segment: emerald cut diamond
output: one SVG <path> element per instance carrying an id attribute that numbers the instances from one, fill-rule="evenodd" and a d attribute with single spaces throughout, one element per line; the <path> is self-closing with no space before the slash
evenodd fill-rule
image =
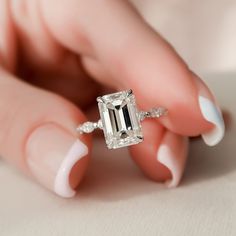
<path id="1" fill-rule="evenodd" d="M 135 96 L 133 95 L 132 90 L 128 90 L 107 95 L 97 98 L 100 115 L 102 123 L 103 130 L 107 145 L 109 149 L 113 149 L 131 145 L 139 143 L 143 141 L 143 136 L 138 112 L 135 100 Z"/>
<path id="2" fill-rule="evenodd" d="M 124 91 L 106 95 L 97 98 L 100 115 L 101 119 L 96 122 L 87 121 L 79 125 L 76 129 L 80 134 L 91 133 L 97 129 L 103 130 L 107 146 L 110 149 L 114 149 L 131 145 L 137 144 L 143 141 L 143 136 L 141 126 L 141 121 L 147 118 L 159 118 L 168 114 L 168 109 L 161 107 L 155 107 L 147 111 L 139 111 L 136 105 L 135 97 L 131 90 L 126 90 L 128 91 Z"/>

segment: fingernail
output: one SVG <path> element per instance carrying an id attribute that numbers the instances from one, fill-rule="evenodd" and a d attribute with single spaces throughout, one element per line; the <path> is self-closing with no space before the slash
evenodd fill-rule
<path id="1" fill-rule="evenodd" d="M 225 131 L 225 126 L 223 118 L 221 111 L 219 107 L 216 103 L 215 99 L 213 95 L 208 89 L 206 85 L 197 77 L 196 80 L 197 85 L 199 89 L 198 99 L 199 105 L 202 115 L 204 119 L 212 124 L 213 124 L 213 128 L 207 132 L 203 133 L 202 137 L 205 143 L 210 146 L 214 146 L 216 145 L 223 139 Z"/>
<path id="2" fill-rule="evenodd" d="M 178 186 L 180 182 L 184 172 L 187 157 L 188 147 L 188 139 L 184 137 L 181 137 L 175 134 L 171 133 L 167 133 L 167 134 L 160 146 L 158 150 L 157 157 L 158 161 L 162 164 L 168 168 L 171 173 L 172 177 L 171 179 L 166 181 L 166 186 L 170 188 Z"/>
<path id="3" fill-rule="evenodd" d="M 30 136 L 26 145 L 26 150 L 27 162 L 30 169 L 32 173 L 42 185 L 53 191 L 60 196 L 67 198 L 72 197 L 77 193 L 70 185 L 70 177 L 73 166 L 84 157 L 88 154 L 88 147 L 79 140 L 74 137 L 68 132 L 58 125 L 50 123 L 36 128 Z"/>
<path id="4" fill-rule="evenodd" d="M 206 144 L 210 146 L 212 146 L 216 145 L 223 139 L 225 131 L 225 126 L 223 118 L 220 110 L 212 101 L 205 97 L 201 96 L 199 96 L 199 103 L 201 111 L 203 116 L 206 120 L 214 125 L 214 128 L 211 130 L 207 132 L 202 134 L 202 137 Z"/>

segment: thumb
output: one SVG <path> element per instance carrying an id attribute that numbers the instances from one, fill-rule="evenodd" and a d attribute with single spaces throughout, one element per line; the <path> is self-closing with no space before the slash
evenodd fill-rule
<path id="1" fill-rule="evenodd" d="M 71 197 L 75 195 L 75 189 L 82 179 L 87 167 L 89 156 L 89 150 L 91 147 L 91 138 L 87 135 L 78 139 L 76 132 L 76 125 L 84 121 L 85 117 L 82 112 L 69 102 L 56 95 L 33 87 L 18 80 L 6 72 L 0 70 L 0 117 L 1 121 L 0 126 L 0 154 L 3 158 L 12 163 L 35 179 L 47 188 L 53 191 L 60 196 L 65 197 Z"/>

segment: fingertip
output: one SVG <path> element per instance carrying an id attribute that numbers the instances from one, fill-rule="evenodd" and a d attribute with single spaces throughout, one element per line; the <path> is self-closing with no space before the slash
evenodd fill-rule
<path id="1" fill-rule="evenodd" d="M 84 154 L 85 157 L 83 159 L 83 157 L 78 161 L 74 164 L 71 170 L 69 177 L 69 183 L 71 188 L 76 190 L 83 179 L 84 177 L 89 164 L 90 158 L 90 153 L 92 148 L 92 144 L 91 135 L 87 134 L 85 135 L 81 135 L 79 136 L 77 141 L 78 145 L 77 149 L 79 149 L 81 144 L 83 147 L 84 145 L 83 149 L 85 153 Z M 72 154 L 75 155 L 77 154 Z"/>
<path id="2" fill-rule="evenodd" d="M 153 120 L 149 120 L 144 122 L 143 121 L 142 128 L 144 136 L 144 140 L 142 143 L 130 147 L 131 156 L 134 161 L 146 176 L 151 179 L 158 182 L 163 182 L 171 178 L 171 174 L 168 168 L 157 160 L 156 155 L 157 149 L 160 143 L 165 132 L 164 127 L 157 123 L 157 122 Z"/>
<path id="3" fill-rule="evenodd" d="M 166 184 L 169 188 L 178 186 L 182 177 L 184 170 L 187 156 L 188 148 L 188 139 L 185 137 L 180 136 L 176 134 L 166 131 L 166 133 L 158 149 L 157 154 L 157 160 L 161 163 L 168 168 L 171 173 L 171 178 L 166 180 Z"/>
<path id="4" fill-rule="evenodd" d="M 62 197 L 70 197 L 74 195 L 74 187 L 79 184 L 86 171 L 87 165 L 87 160 L 89 157 L 91 146 L 91 135 L 79 136 L 76 131 L 76 127 L 80 122 L 84 122 L 86 118 L 81 110 L 67 100 L 55 94 L 33 87 L 21 82 L 18 79 L 4 71 L 1 78 L 5 84 L 1 91 L 1 114 L 3 114 L 1 125 L 2 132 L 1 137 L 1 153 L 4 159 L 10 162 L 23 171 L 31 176 L 45 187 Z M 80 171 L 79 175 L 76 171 Z"/>
<path id="5" fill-rule="evenodd" d="M 218 144 L 223 138 L 225 133 L 225 125 L 221 109 L 220 109 L 215 97 L 208 87 L 207 86 L 198 76 L 194 75 L 194 80 L 198 89 L 198 102 L 200 110 L 201 115 L 204 120 L 205 123 L 206 121 L 209 125 L 210 123 L 210 128 L 207 129 L 202 132 L 201 135 L 205 143 L 209 146 L 214 146 Z"/>
<path id="6" fill-rule="evenodd" d="M 67 153 L 62 162 L 57 172 L 54 183 L 54 190 L 59 196 L 66 197 L 66 198 L 73 197 L 76 193 L 75 189 L 79 184 L 84 174 L 84 172 L 86 168 L 87 160 L 89 158 L 83 158 L 88 155 L 88 147 L 78 139 L 73 143 L 73 144 Z"/>
<path id="7" fill-rule="evenodd" d="M 75 189 L 82 179 L 87 167 L 89 150 L 89 143 L 82 141 L 59 125 L 54 123 L 49 123 L 38 126 L 31 134 L 26 144 L 26 159 L 29 169 L 32 174 L 42 185 L 51 190 L 61 197 L 69 198 L 74 196 L 76 192 Z"/>
<path id="8" fill-rule="evenodd" d="M 165 129 L 159 124 L 155 121 L 148 121 L 144 126 L 144 133 L 145 141 L 138 145 L 134 146 L 130 148 L 132 157 L 133 159 L 144 173 L 150 178 L 155 181 L 165 183 L 167 187 L 176 187 L 179 183 L 183 174 L 187 157 L 188 147 L 188 140 L 187 138 L 173 133 Z"/>

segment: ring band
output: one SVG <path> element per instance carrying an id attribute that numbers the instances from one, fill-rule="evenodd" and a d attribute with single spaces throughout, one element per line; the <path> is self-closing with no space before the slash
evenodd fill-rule
<path id="1" fill-rule="evenodd" d="M 131 89 L 129 90 L 123 91 L 102 96 L 97 98 L 98 105 L 100 116 L 101 118 L 96 122 L 92 122 L 88 121 L 82 124 L 77 127 L 77 131 L 81 134 L 88 133 L 92 133 L 95 129 L 99 129 L 103 130 L 107 146 L 110 149 L 114 149 L 124 147 L 131 145 L 137 144 L 143 141 L 143 137 L 141 123 L 145 118 L 158 118 L 162 116 L 167 115 L 168 111 L 166 108 L 161 107 L 153 108 L 148 111 L 142 111 L 138 110 L 135 99 L 135 97 Z"/>

